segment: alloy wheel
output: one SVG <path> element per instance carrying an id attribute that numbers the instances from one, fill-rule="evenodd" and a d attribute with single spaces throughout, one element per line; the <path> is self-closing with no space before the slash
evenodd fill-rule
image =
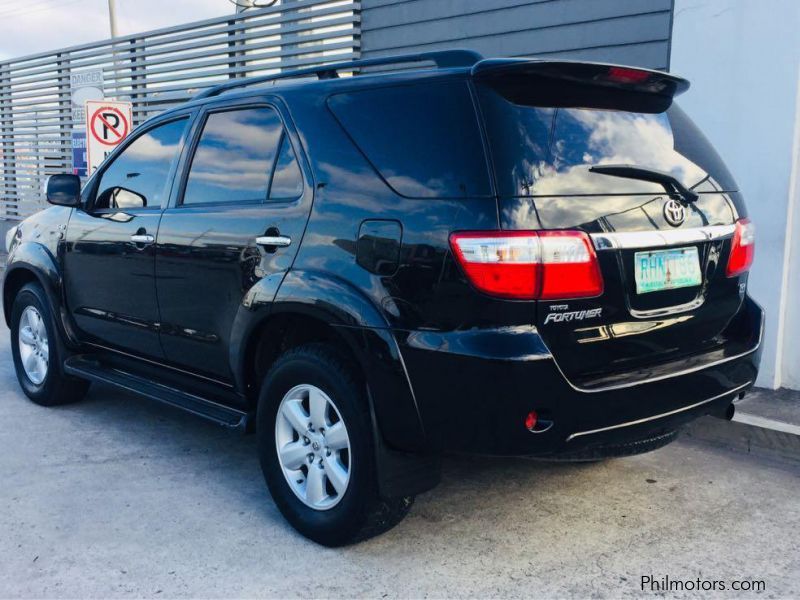
<path id="1" fill-rule="evenodd" d="M 21 315 L 18 328 L 18 337 L 20 360 L 27 378 L 35 385 L 41 385 L 47 376 L 49 356 L 49 348 L 47 332 L 42 315 L 34 306 L 27 306 Z"/>
<path id="2" fill-rule="evenodd" d="M 279 406 L 275 427 L 275 436 L 278 459 L 285 478 L 293 492 L 305 505 L 317 510 L 329 510 L 339 503 L 347 490 L 352 469 L 351 447 L 346 425 L 332 399 L 318 387 L 308 384 L 302 384 L 292 388 L 286 393 Z"/>

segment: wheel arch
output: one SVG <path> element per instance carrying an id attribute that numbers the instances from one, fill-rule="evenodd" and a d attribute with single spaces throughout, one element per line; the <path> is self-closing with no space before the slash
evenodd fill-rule
<path id="1" fill-rule="evenodd" d="M 3 283 L 3 307 L 5 322 L 10 326 L 11 311 L 15 297 L 26 284 L 33 282 L 39 283 L 44 290 L 53 316 L 62 316 L 61 306 L 62 276 L 56 260 L 44 245 L 33 242 L 23 242 L 13 250 L 6 267 L 6 273 Z M 56 321 L 61 333 L 65 333 L 62 319 L 57 317 Z"/>
<path id="2" fill-rule="evenodd" d="M 427 444 L 423 425 L 397 343 L 383 315 L 367 297 L 345 281 L 314 271 L 290 271 L 273 294 L 256 294 L 263 300 L 242 306 L 248 317 L 238 319 L 232 336 L 231 359 L 237 386 L 250 398 L 256 397 L 260 379 L 281 352 L 300 343 L 322 341 L 333 343 L 347 353 L 362 375 L 381 436 L 391 447 L 410 452 L 427 450 Z"/>

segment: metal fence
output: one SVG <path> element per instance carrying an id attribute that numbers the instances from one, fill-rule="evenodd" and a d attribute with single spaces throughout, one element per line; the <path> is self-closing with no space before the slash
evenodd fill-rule
<path id="1" fill-rule="evenodd" d="M 70 74 L 91 68 L 103 70 L 105 97 L 132 101 L 134 126 L 148 117 L 188 99 L 199 90 L 230 78 L 274 73 L 284 69 L 358 58 L 360 45 L 360 2 L 353 0 L 285 0 L 272 7 L 39 54 L 0 62 L 0 137 L 2 177 L 0 192 L 0 219 L 19 220 L 43 207 L 42 192 L 48 175 L 72 170 L 72 104 L 70 88 Z"/>

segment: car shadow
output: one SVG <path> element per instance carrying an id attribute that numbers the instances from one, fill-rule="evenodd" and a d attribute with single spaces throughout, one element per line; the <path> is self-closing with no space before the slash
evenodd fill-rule
<path id="1" fill-rule="evenodd" d="M 0 355 L 8 358 L 0 362 L 0 382 L 11 394 L 13 417 L 21 423 L 33 423 L 38 435 L 48 436 L 48 430 L 58 430 L 58 435 L 73 438 L 71 454 L 62 449 L 56 436 L 47 450 L 50 461 L 83 467 L 128 461 L 137 466 L 137 485 L 147 490 L 146 477 L 153 477 L 152 487 L 160 485 L 159 477 L 170 477 L 200 493 L 210 487 L 230 517 L 246 514 L 255 528 L 278 528 L 294 534 L 279 513 L 265 486 L 257 457 L 255 435 L 243 435 L 174 408 L 104 384 L 93 384 L 85 399 L 72 405 L 44 409 L 30 403 L 19 388 L 10 358 L 7 329 L 0 330 Z M 470 524 L 478 529 L 488 522 L 507 519 L 512 522 L 521 504 L 541 506 L 540 513 L 545 516 L 553 505 L 552 495 L 587 492 L 581 474 L 603 469 L 604 465 L 553 463 L 515 458 L 496 458 L 465 456 L 448 456 L 444 459 L 442 481 L 436 488 L 419 496 L 408 518 L 395 531 L 379 538 L 388 543 L 399 535 L 423 536 Z M 144 464 L 156 467 L 142 469 Z"/>
<path id="2" fill-rule="evenodd" d="M 73 405 L 52 409 L 91 430 L 102 430 L 106 451 L 114 450 L 132 456 L 177 462 L 183 468 L 214 479 L 213 483 L 217 490 L 225 488 L 232 511 L 263 512 L 264 506 L 268 506 L 267 517 L 281 519 L 264 485 L 256 452 L 256 436 L 229 430 L 176 409 L 103 384 L 94 384 L 84 401 Z M 444 457 L 442 482 L 431 491 L 420 496 L 411 514 L 410 522 L 427 528 L 436 523 L 446 527 L 449 521 L 484 518 L 489 508 L 494 512 L 514 511 L 517 494 L 524 493 L 528 502 L 536 502 L 539 495 L 547 495 L 552 485 L 561 493 L 567 493 L 581 472 L 594 470 L 599 466 L 587 463 L 558 463 L 516 458 L 500 458 L 457 455 Z"/>

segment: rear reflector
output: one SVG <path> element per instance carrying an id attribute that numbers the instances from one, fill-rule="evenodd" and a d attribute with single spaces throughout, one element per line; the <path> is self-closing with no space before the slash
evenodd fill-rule
<path id="1" fill-rule="evenodd" d="M 726 271 L 727 277 L 734 277 L 748 271 L 752 264 L 754 258 L 755 242 L 755 226 L 747 219 L 742 219 L 736 222 L 735 230 Z"/>
<path id="2" fill-rule="evenodd" d="M 603 290 L 603 282 L 595 252 L 588 235 L 579 231 L 482 231 L 453 233 L 450 237 L 450 244 L 454 254 L 469 280 L 477 289 L 491 295 L 505 298 L 523 300 L 555 300 L 599 296 Z"/>
<path id="3" fill-rule="evenodd" d="M 536 427 L 538 420 L 538 416 L 537 411 L 533 410 L 528 413 L 525 419 L 525 426 L 529 431 L 533 431 Z"/>

